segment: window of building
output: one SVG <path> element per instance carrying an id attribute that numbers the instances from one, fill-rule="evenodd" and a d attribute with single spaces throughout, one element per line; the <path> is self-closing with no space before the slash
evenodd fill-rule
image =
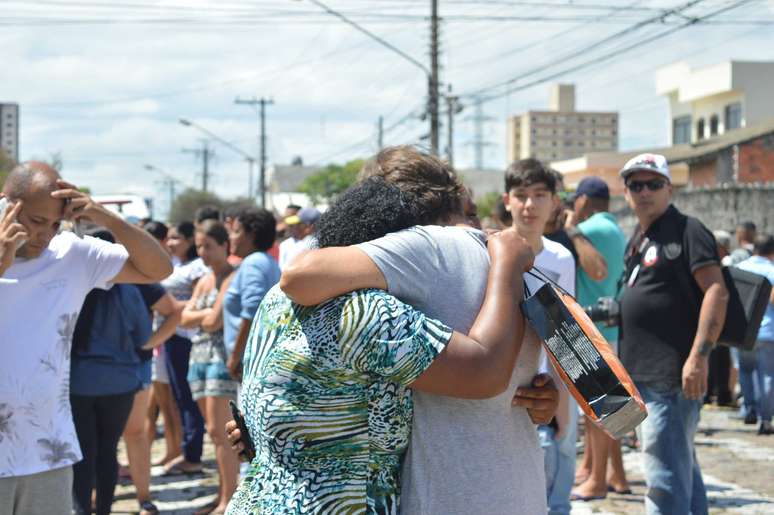
<path id="1" fill-rule="evenodd" d="M 704 118 L 699 118 L 699 119 L 696 124 L 696 137 L 697 141 L 703 140 L 705 137 L 705 122 Z"/>
<path id="2" fill-rule="evenodd" d="M 690 115 L 676 118 L 673 121 L 673 144 L 686 144 L 691 142 L 691 125 L 692 121 Z"/>
<path id="3" fill-rule="evenodd" d="M 741 127 L 742 117 L 742 108 L 741 103 L 728 104 L 725 108 L 725 131 L 736 129 Z"/>
<path id="4" fill-rule="evenodd" d="M 710 119 L 709 127 L 710 131 L 710 137 L 718 134 L 719 126 L 719 119 L 717 115 L 712 115 Z"/>
<path id="5" fill-rule="evenodd" d="M 592 124 L 596 124 L 596 119 L 592 117 L 590 121 L 591 121 Z"/>

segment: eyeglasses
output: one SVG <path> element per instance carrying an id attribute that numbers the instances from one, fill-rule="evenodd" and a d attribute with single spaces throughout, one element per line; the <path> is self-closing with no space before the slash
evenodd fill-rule
<path id="1" fill-rule="evenodd" d="M 627 182 L 626 187 L 631 191 L 635 193 L 640 193 L 646 186 L 649 191 L 657 191 L 663 188 L 667 183 L 667 181 L 660 179 L 653 179 L 648 181 L 640 181 L 632 180 Z"/>

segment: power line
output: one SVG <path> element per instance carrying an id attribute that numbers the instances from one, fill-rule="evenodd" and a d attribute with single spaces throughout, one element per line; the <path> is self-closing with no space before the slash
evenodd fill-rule
<path id="1" fill-rule="evenodd" d="M 662 39 L 678 31 L 700 23 L 709 18 L 736 8 L 753 0 L 740 0 L 732 5 L 722 8 L 705 15 L 693 18 L 676 27 L 667 30 L 625 46 L 603 55 L 599 56 L 533 81 L 523 85 L 511 87 L 499 93 L 490 95 L 483 97 L 483 101 L 486 102 L 500 98 L 515 92 L 530 88 L 584 68 L 602 63 L 631 50 L 659 39 Z M 501 85 L 516 82 L 521 76 L 507 81 Z M 487 91 L 498 86 L 492 86 L 477 91 Z M 560 60 L 550 64 L 548 67 L 559 64 L 564 60 Z M 543 70 L 544 68 L 534 70 L 528 74 L 533 74 Z M 692 3 L 703 0 L 696 0 Z"/>

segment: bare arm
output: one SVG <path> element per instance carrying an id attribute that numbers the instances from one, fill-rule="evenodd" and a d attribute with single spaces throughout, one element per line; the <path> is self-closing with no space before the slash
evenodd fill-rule
<path id="1" fill-rule="evenodd" d="M 211 313 L 212 308 L 198 309 L 195 307 L 198 300 L 205 292 L 205 288 L 209 287 L 210 279 L 210 275 L 198 281 L 194 290 L 191 298 L 185 306 L 182 312 L 180 324 L 182 327 L 189 328 L 196 328 L 200 326 L 204 318 Z"/>
<path id="2" fill-rule="evenodd" d="M 72 219 L 87 218 L 99 225 L 106 227 L 127 250 L 129 256 L 127 261 L 117 275 L 112 279 L 112 283 L 135 283 L 144 284 L 158 282 L 169 276 L 173 270 L 169 256 L 156 239 L 144 230 L 127 222 L 98 203 L 93 201 L 88 195 L 78 190 L 76 186 L 60 179 L 57 183 L 60 189 L 51 193 L 52 197 L 66 200 L 67 204 L 63 218 Z"/>
<path id="3" fill-rule="evenodd" d="M 233 271 L 222 283 L 216 300 L 211 309 L 203 318 L 201 322 L 202 329 L 207 332 L 214 332 L 223 328 L 223 301 L 226 293 L 235 274 Z"/>
<path id="4" fill-rule="evenodd" d="M 594 247 L 588 239 L 580 234 L 572 236 L 572 241 L 578 254 L 579 265 L 584 272 L 591 278 L 596 281 L 603 281 L 607 276 L 608 272 L 606 260 Z"/>
<path id="5" fill-rule="evenodd" d="M 149 350 L 159 346 L 171 337 L 175 332 L 181 317 L 182 306 L 167 292 L 163 297 L 152 306 L 153 310 L 165 317 L 164 321 L 152 335 L 148 342 L 143 346 L 143 350 Z"/>
<path id="6" fill-rule="evenodd" d="M 366 253 L 356 247 L 333 247 L 329 248 L 311 250 L 300 255 L 288 266 L 283 270 L 279 284 L 283 292 L 295 303 L 306 306 L 315 305 L 348 292 L 360 289 L 373 288 L 387 290 L 386 281 L 381 271 Z"/>
<path id="7" fill-rule="evenodd" d="M 252 320 L 242 319 L 238 333 L 235 342 L 233 351 L 227 360 L 227 367 L 231 376 L 236 379 L 241 379 L 242 373 L 242 359 L 248 338 L 252 322 Z"/>
<path id="8" fill-rule="evenodd" d="M 683 388 L 685 396 L 690 399 L 699 399 L 706 393 L 707 387 L 708 365 L 708 357 L 711 350 L 721 333 L 725 320 L 729 295 L 719 266 L 714 264 L 700 268 L 693 273 L 695 280 L 704 293 L 699 315 L 697 330 L 689 356 L 684 365 L 682 374 Z"/>
<path id="9" fill-rule="evenodd" d="M 509 229 L 490 237 L 488 247 L 492 262 L 488 278 L 486 298 L 468 336 L 455 332 L 450 342 L 428 369 L 411 384 L 412 388 L 431 393 L 462 398 L 488 398 L 503 392 L 508 386 L 515 362 L 520 349 L 524 333 L 524 320 L 519 309 L 519 304 L 523 297 L 523 272 L 531 267 L 534 257 L 526 241 L 519 237 L 514 230 Z"/>

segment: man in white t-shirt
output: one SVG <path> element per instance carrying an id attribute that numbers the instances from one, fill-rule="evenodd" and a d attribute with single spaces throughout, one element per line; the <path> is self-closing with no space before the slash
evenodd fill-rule
<path id="1" fill-rule="evenodd" d="M 56 170 L 44 163 L 32 161 L 18 165 L 6 179 L 1 196 L 9 201 L 11 206 L 0 220 L 0 340 L 3 348 L 0 363 L 0 513 L 12 515 L 71 515 L 72 465 L 82 458 L 71 415 L 69 392 L 70 356 L 72 333 L 86 294 L 95 287 L 105 288 L 114 283 L 150 283 L 159 281 L 173 272 L 168 255 L 150 234 L 127 223 L 60 178 Z M 85 218 L 110 230 L 121 244 L 111 244 L 88 237 L 81 238 L 70 232 L 57 233 L 62 220 L 76 221 Z"/>
<path id="2" fill-rule="evenodd" d="M 515 162 L 506 171 L 504 201 L 507 210 L 511 213 L 514 227 L 520 235 L 526 239 L 536 256 L 534 267 L 571 294 L 575 295 L 575 261 L 570 251 L 564 246 L 543 236 L 544 230 L 557 201 L 556 189 L 557 183 L 555 174 L 540 161 L 530 158 Z M 559 387 L 559 404 L 554 421 L 540 426 L 540 438 L 544 452 L 548 513 L 552 515 L 570 514 L 570 498 L 575 468 L 575 448 L 577 417 L 577 405 L 570 397 L 567 389 L 562 383 Z M 543 352 L 541 370 L 550 370 Z"/>
<path id="3" fill-rule="evenodd" d="M 541 349 L 536 335 L 530 329 L 523 340 L 508 389 L 501 394 L 486 400 L 467 400 L 413 391 L 414 415 L 410 446 L 403 465 L 400 510 L 403 515 L 434 515 L 464 513 L 484 513 L 492 515 L 520 513 L 538 514 L 546 512 L 544 461 L 534 424 L 549 422 L 555 409 L 556 389 L 545 384 L 545 376 L 536 376 Z M 351 289 L 374 287 L 382 289 L 466 334 L 479 311 L 484 296 L 489 265 L 483 232 L 457 227 L 429 225 L 401 231 L 355 247 L 322 249 L 306 253 L 284 271 L 280 285 L 292 299 L 303 304 L 315 304 Z M 449 210 L 449 203 L 461 201 L 461 191 L 452 171 L 430 156 L 418 155 L 401 148 L 385 150 L 375 158 L 375 173 L 420 198 L 426 218 L 419 223 L 435 222 L 451 225 L 465 220 L 460 204 L 456 216 L 438 220 L 438 214 Z M 547 272 L 555 270 L 562 286 L 573 292 L 574 278 L 564 270 L 574 270 L 573 258 L 541 237 L 542 225 L 533 239 L 527 238 L 536 248 L 536 265 Z M 540 284 L 532 276 L 525 276 L 525 282 L 534 292 Z"/>
<path id="4" fill-rule="evenodd" d="M 313 207 L 308 207 L 300 210 L 297 214 L 285 218 L 284 221 L 290 234 L 290 237 L 281 242 L 279 248 L 279 266 L 282 270 L 288 265 L 301 253 L 306 250 L 313 248 L 314 244 L 313 231 L 314 233 L 314 225 L 319 219 L 321 214 L 320 211 Z"/>

